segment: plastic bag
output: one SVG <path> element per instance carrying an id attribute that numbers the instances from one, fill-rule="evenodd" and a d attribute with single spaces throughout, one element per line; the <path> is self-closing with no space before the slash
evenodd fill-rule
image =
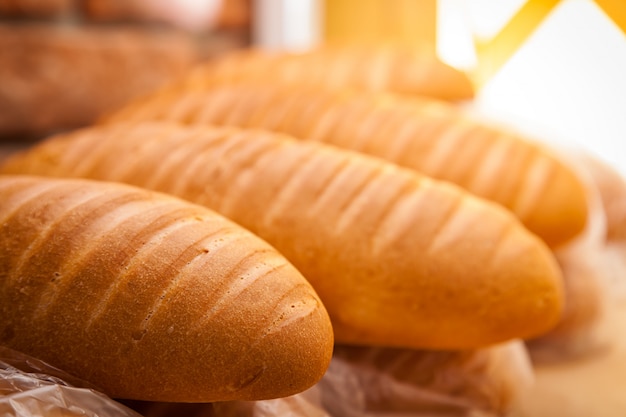
<path id="1" fill-rule="evenodd" d="M 534 340 L 528 342 L 530 355 L 535 363 L 549 363 L 570 361 L 576 358 L 598 354 L 606 349 L 611 338 L 606 329 L 606 320 L 611 303 L 606 280 L 609 275 L 603 252 L 605 248 L 596 244 L 583 242 L 556 251 L 555 255 L 564 275 L 565 295 L 565 307 L 561 322 L 548 333 Z"/>
<path id="2" fill-rule="evenodd" d="M 521 397 L 533 383 L 533 373 L 525 348 L 521 342 L 512 342 L 482 350 L 455 352 L 338 346 L 328 371 L 319 383 L 307 391 L 290 397 L 271 400 L 248 402 L 230 402 L 210 404 L 189 404 L 125 402 L 146 417 L 167 417 L 171 416 L 202 417 L 214 416 L 225 417 L 271 417 L 275 416 L 308 417 L 492 417 L 507 415 L 517 399 Z"/>
<path id="3" fill-rule="evenodd" d="M 622 227 L 626 231 L 626 183 L 610 168 L 584 151 L 572 149 L 558 149 L 559 154 L 576 171 L 588 190 L 590 217 L 586 231 L 575 240 L 554 250 L 555 256 L 563 272 L 565 288 L 565 307 L 561 322 L 549 333 L 528 343 L 530 354 L 535 363 L 565 362 L 576 358 L 598 354 L 606 351 L 612 339 L 607 327 L 607 319 L 613 306 L 614 298 L 620 287 L 626 288 L 626 264 L 623 260 L 626 253 L 626 239 L 619 238 Z"/>
<path id="4" fill-rule="evenodd" d="M 485 349 L 470 351 L 427 351 L 366 347 L 337 347 L 330 367 L 320 382 L 305 392 L 289 397 L 271 400 L 246 402 L 240 401 L 206 404 L 186 404 L 128 401 L 117 402 L 98 392 L 95 388 L 42 362 L 6 348 L 0 347 L 0 415 L 38 417 L 43 416 L 144 417 L 261 417 L 280 416 L 303 417 L 453 417 L 505 416 L 514 403 L 531 385 L 533 378 L 532 369 L 523 343 L 516 341 Z"/>
<path id="5" fill-rule="evenodd" d="M 328 373 L 321 382 L 323 403 L 332 415 L 349 417 L 402 415 L 413 416 L 434 416 L 505 415 L 513 402 L 523 390 L 531 385 L 533 378 L 531 367 L 522 344 L 511 343 L 473 351 L 417 351 L 405 349 L 361 348 L 338 347 Z"/>
<path id="6" fill-rule="evenodd" d="M 100 393 L 93 387 L 42 362 L 10 349 L 0 346 L 0 416 L 36 417 L 71 416 L 106 417 L 141 417 L 137 413 Z"/>

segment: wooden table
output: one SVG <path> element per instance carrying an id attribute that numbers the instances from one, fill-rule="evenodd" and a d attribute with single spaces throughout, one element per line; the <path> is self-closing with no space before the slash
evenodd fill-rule
<path id="1" fill-rule="evenodd" d="M 515 410 L 512 417 L 626 417 L 626 298 L 614 301 L 614 307 L 606 319 L 610 337 L 607 350 L 589 357 L 566 363 L 536 366 L 536 384 Z"/>

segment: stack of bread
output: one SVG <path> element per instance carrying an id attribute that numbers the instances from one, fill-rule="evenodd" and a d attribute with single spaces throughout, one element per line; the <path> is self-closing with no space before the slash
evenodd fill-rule
<path id="1" fill-rule="evenodd" d="M 226 2 L 206 2 L 198 7 L 187 1 L 104 0 L 0 0 L 0 123 L 0 141 L 34 141 L 54 132 L 90 125 L 103 112 L 113 110 L 129 100 L 147 93 L 182 75 L 203 57 L 210 56 L 247 44 L 250 15 L 248 0 L 230 0 Z"/>
<path id="2" fill-rule="evenodd" d="M 382 416 L 394 413 L 417 416 L 504 416 L 533 377 L 526 346 L 539 352 L 578 354 L 593 348 L 604 301 L 603 285 L 593 264 L 580 272 L 576 250 L 605 231 L 599 196 L 585 174 L 543 145 L 467 117 L 452 101 L 472 98 L 470 78 L 422 51 L 325 49 L 299 54 L 246 51 L 201 66 L 181 80 L 105 118 L 98 125 L 55 136 L 7 160 L 0 168 L 1 309 L 0 344 L 58 367 L 146 415 L 215 415 Z"/>

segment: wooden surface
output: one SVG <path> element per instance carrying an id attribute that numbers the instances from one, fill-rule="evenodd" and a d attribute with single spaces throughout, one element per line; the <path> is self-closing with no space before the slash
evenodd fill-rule
<path id="1" fill-rule="evenodd" d="M 609 338 L 606 349 L 592 356 L 565 363 L 539 366 L 536 367 L 536 382 L 532 391 L 520 403 L 512 417 L 626 417 L 626 297 L 614 301 L 614 306 L 607 318 L 607 334 Z"/>

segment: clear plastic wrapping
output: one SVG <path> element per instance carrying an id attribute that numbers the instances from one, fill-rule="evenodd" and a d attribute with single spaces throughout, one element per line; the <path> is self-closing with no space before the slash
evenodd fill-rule
<path id="1" fill-rule="evenodd" d="M 581 242 L 556 251 L 555 255 L 564 275 L 565 295 L 565 307 L 561 322 L 550 332 L 534 340 L 528 342 L 529 350 L 534 363 L 548 363 L 570 361 L 579 357 L 594 355 L 605 350 L 610 340 L 610 336 L 606 330 L 606 317 L 611 304 L 606 280 L 610 274 L 607 270 L 604 253 L 604 247 L 592 242 Z"/>
<path id="2" fill-rule="evenodd" d="M 611 336 L 607 328 L 607 318 L 614 302 L 614 297 L 619 287 L 618 282 L 626 282 L 626 263 L 620 260 L 625 259 L 617 248 L 621 245 L 610 238 L 612 230 L 626 217 L 619 208 L 622 204 L 626 208 L 626 192 L 625 185 L 612 176 L 607 179 L 604 170 L 609 169 L 581 149 L 557 149 L 560 156 L 575 170 L 586 187 L 589 203 L 589 218 L 586 230 L 574 240 L 553 250 L 556 258 L 563 272 L 565 288 L 565 309 L 560 323 L 550 332 L 528 343 L 531 357 L 535 363 L 566 362 L 578 357 L 594 355 L 605 351 L 611 342 Z M 611 202 L 612 207 L 607 206 L 607 201 Z"/>
<path id="3" fill-rule="evenodd" d="M 290 397 L 271 400 L 247 402 L 240 401 L 208 404 L 186 404 L 126 401 L 117 402 L 101 394 L 93 387 L 41 362 L 5 348 L 0 348 L 0 415 L 38 417 L 61 416 L 120 417 L 167 417 L 171 416 L 202 417 L 261 417 L 280 416 L 303 417 L 484 417 L 505 416 L 514 403 L 532 383 L 534 377 L 523 343 L 515 341 L 486 349 L 459 352 L 427 351 L 362 347 L 337 347 L 328 372 L 318 384 L 304 392 Z"/>
<path id="4" fill-rule="evenodd" d="M 94 387 L 42 362 L 7 348 L 0 346 L 0 416 L 30 417 L 80 416 L 95 417 L 140 417 L 137 413 L 100 393 Z"/>
<path id="5" fill-rule="evenodd" d="M 479 350 L 457 352 L 435 351 L 416 351 L 404 349 L 364 348 L 338 347 L 327 375 L 320 383 L 324 407 L 334 416 L 344 416 L 348 417 L 404 415 L 409 416 L 434 416 L 505 415 L 517 396 L 532 383 L 532 372 L 523 347 L 516 342 Z"/>

